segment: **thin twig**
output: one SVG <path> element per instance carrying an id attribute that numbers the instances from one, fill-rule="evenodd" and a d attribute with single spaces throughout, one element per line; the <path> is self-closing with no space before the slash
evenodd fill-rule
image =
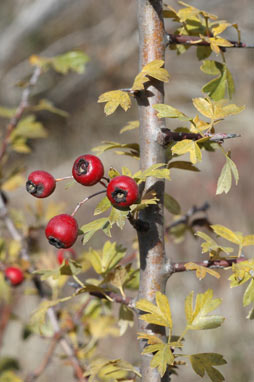
<path id="1" fill-rule="evenodd" d="M 233 259 L 207 260 L 205 260 L 198 262 L 191 262 L 199 266 L 201 266 L 207 268 L 224 269 L 228 267 L 230 267 L 235 263 L 239 263 L 245 260 L 247 260 L 243 258 L 237 258 Z M 189 269 L 186 269 L 185 265 L 190 262 L 185 262 L 187 263 L 175 263 L 171 264 L 172 270 L 173 273 L 180 272 L 189 271 Z M 191 269 L 191 271 L 195 270 L 196 269 Z"/>
<path id="2" fill-rule="evenodd" d="M 103 191 L 100 191 L 91 195 L 90 195 L 80 202 L 79 202 L 74 210 L 71 215 L 72 216 L 74 216 L 80 207 L 89 200 L 94 197 L 101 194 L 106 192 L 106 190 L 101 190 Z"/>
<path id="3" fill-rule="evenodd" d="M 177 35 L 166 33 L 167 43 L 167 45 L 178 44 L 188 45 L 197 46 L 195 45 L 204 46 L 208 46 L 210 45 L 209 41 L 202 40 L 199 36 L 195 36 Z M 233 41 L 229 40 L 229 41 L 232 45 L 233 46 L 228 46 L 225 48 L 253 48 L 253 45 L 248 45 L 244 43 L 236 41 Z M 226 47 L 221 47 L 224 48 Z"/>
<path id="4" fill-rule="evenodd" d="M 55 334 L 51 340 L 51 342 L 47 352 L 44 358 L 39 366 L 35 371 L 31 373 L 25 378 L 25 382 L 32 382 L 34 381 L 43 374 L 43 373 L 51 361 L 57 345 L 60 339 L 60 335 L 59 334 Z"/>
<path id="5" fill-rule="evenodd" d="M 29 105 L 29 99 L 31 92 L 32 87 L 36 84 L 41 73 L 41 68 L 36 66 L 31 77 L 27 85 L 23 91 L 22 93 L 20 102 L 16 110 L 15 114 L 11 119 L 6 128 L 5 137 L 4 135 L 2 146 L 0 150 L 0 161 L 2 160 L 6 151 L 8 145 L 8 141 L 11 134 L 14 129 L 17 125 L 24 113 L 26 109 Z"/>

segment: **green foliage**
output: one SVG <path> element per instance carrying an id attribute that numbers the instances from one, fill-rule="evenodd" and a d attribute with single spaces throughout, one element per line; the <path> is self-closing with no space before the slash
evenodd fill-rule
<path id="1" fill-rule="evenodd" d="M 233 79 L 231 74 L 227 67 L 223 62 L 223 64 L 216 61 L 209 60 L 205 60 L 200 68 L 204 73 L 211 75 L 218 76 L 203 86 L 202 91 L 209 94 L 207 95 L 213 99 L 213 100 L 218 101 L 224 98 L 227 90 L 230 99 L 231 99 L 235 89 Z"/>
<path id="2" fill-rule="evenodd" d="M 193 370 L 201 377 L 205 377 L 204 376 L 206 372 L 212 382 L 220 382 L 225 380 L 222 374 L 216 369 L 212 366 L 218 366 L 226 364 L 226 361 L 224 360 L 222 355 L 215 353 L 198 353 L 200 354 L 196 354 L 189 356 Z"/>

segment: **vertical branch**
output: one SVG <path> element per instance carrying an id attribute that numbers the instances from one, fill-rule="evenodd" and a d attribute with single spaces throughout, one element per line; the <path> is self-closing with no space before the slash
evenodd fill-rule
<path id="1" fill-rule="evenodd" d="M 165 182 L 151 177 L 146 181 L 145 190 L 154 190 L 160 201 L 158 205 L 147 208 L 141 211 L 140 215 L 140 219 L 149 223 L 150 227 L 147 232 L 138 232 L 141 268 L 139 298 L 144 298 L 152 302 L 157 291 L 165 292 L 166 281 L 163 272 L 165 261 L 164 234 L 163 199 Z M 165 128 L 165 121 L 157 118 L 153 105 L 164 102 L 164 86 L 162 82 L 152 79 L 148 83 L 147 89 L 138 95 L 137 100 L 139 106 L 140 128 L 140 148 L 141 168 L 143 170 L 156 163 L 165 163 L 165 151 L 161 145 L 157 142 L 157 137 L 160 132 L 161 128 Z M 139 59 L 140 71 L 143 66 L 156 59 L 164 60 L 165 49 L 164 30 L 164 26 L 162 14 L 162 0 L 138 0 L 139 47 Z M 157 382 L 161 380 L 160 376 L 157 370 L 150 367 L 150 357 L 144 354 L 142 361 L 142 380 L 146 382 Z M 139 330 L 143 332 L 149 330 L 149 333 L 158 333 L 165 335 L 164 331 L 161 327 L 151 326 L 140 320 L 139 325 Z"/>

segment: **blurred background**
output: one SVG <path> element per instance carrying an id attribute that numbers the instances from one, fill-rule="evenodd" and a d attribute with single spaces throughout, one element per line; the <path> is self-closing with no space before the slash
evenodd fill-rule
<path id="1" fill-rule="evenodd" d="M 97 99 L 101 93 L 111 90 L 129 87 L 138 71 L 137 1 L 113 0 L 17 0 L 7 1 L 1 0 L 0 8 L 0 106 L 14 107 L 19 103 L 22 90 L 15 85 L 33 72 L 27 58 L 33 54 L 50 57 L 72 50 L 82 50 L 91 58 L 83 75 L 72 73 L 65 76 L 50 71 L 41 77 L 33 92 L 33 102 L 45 98 L 71 115 L 67 119 L 45 112 L 38 113 L 38 118 L 48 130 L 48 138 L 31 141 L 32 153 L 28 155 L 12 154 L 11 165 L 15 166 L 17 161 L 25 166 L 25 175 L 36 169 L 48 170 L 56 177 L 71 175 L 72 164 L 77 156 L 89 152 L 102 141 L 136 142 L 139 134 L 135 131 L 119 135 L 120 130 L 127 122 L 138 119 L 138 112 L 134 101 L 127 114 L 119 109 L 111 116 L 105 117 L 102 104 L 98 104 Z M 167 191 L 181 203 L 183 215 L 194 205 L 200 205 L 207 201 L 211 206 L 208 212 L 210 223 L 224 225 L 233 230 L 247 234 L 254 233 L 254 180 L 252 175 L 254 155 L 252 146 L 254 137 L 253 123 L 254 55 L 253 49 L 228 49 L 226 55 L 227 63 L 235 81 L 236 91 L 232 102 L 238 105 L 246 105 L 246 110 L 236 116 L 227 118 L 221 125 L 221 132 L 241 134 L 241 138 L 225 141 L 225 150 L 232 150 L 232 157 L 238 168 L 240 175 L 239 186 L 233 186 L 228 195 L 215 195 L 217 181 L 225 158 L 219 153 L 205 153 L 203 162 L 199 166 L 201 173 L 172 171 L 172 181 L 167 184 Z M 184 324 L 184 300 L 189 291 L 203 292 L 209 287 L 215 289 L 215 296 L 224 298 L 218 313 L 226 315 L 226 321 L 221 328 L 208 332 L 196 332 L 189 334 L 186 340 L 186 352 L 217 352 L 223 354 L 229 364 L 220 368 L 227 381 L 236 382 L 242 381 L 254 382 L 254 374 L 252 362 L 253 344 L 253 322 L 245 319 L 248 312 L 242 305 L 243 287 L 230 289 L 228 279 L 231 271 L 223 271 L 219 280 L 207 276 L 205 280 L 199 282 L 193 273 L 182 273 L 174 275 L 168 283 L 168 294 L 176 324 L 175 333 L 179 334 Z M 194 48 L 189 50 L 182 56 L 177 56 L 175 51 L 166 51 L 166 67 L 172 77 L 166 88 L 166 102 L 187 114 L 194 115 L 191 98 L 202 96 L 201 87 L 212 78 L 201 73 Z M 191 5 L 215 14 L 231 23 L 238 23 L 244 43 L 254 45 L 254 4 L 252 0 L 211 0 L 188 1 Z M 1 355 L 18 357 L 24 370 L 30 371 L 32 366 L 39 363 L 46 348 L 35 336 L 23 343 L 20 335 L 22 324 L 13 320 L 6 330 Z M 121 357 L 136 364 L 138 357 L 138 347 L 134 331 L 129 330 L 121 339 L 107 338 L 101 345 L 102 354 L 115 358 Z M 171 237 L 167 237 L 167 253 L 176 261 L 201 260 L 200 242 L 187 233 L 185 241 L 175 245 Z M 63 212 L 70 213 L 78 202 L 91 193 L 78 184 L 67 190 L 61 183 L 50 200 L 65 202 Z M 53 378 L 57 382 L 70 380 L 72 371 L 68 368 L 59 368 L 61 362 L 56 358 L 38 381 L 45 382 Z M 119 170 L 123 164 L 134 170 L 138 169 L 138 161 L 125 157 L 117 157 L 110 151 L 101 155 L 106 169 L 112 165 Z M 35 296 L 20 296 L 15 312 L 23 321 L 27 320 L 31 312 L 39 304 Z M 26 206 L 34 202 L 21 187 L 9 195 L 12 207 L 20 208 L 20 200 Z M 116 239 L 132 251 L 133 230 L 127 226 L 123 235 L 115 231 L 112 239 Z M 77 213 L 79 224 L 85 224 L 93 219 L 93 209 L 95 204 L 91 203 Z M 187 367 L 182 367 L 179 372 L 182 381 L 194 382 L 200 379 Z M 101 247 L 106 237 L 98 233 L 88 246 Z M 169 33 L 175 29 L 175 24 L 168 20 L 165 27 Z M 166 212 L 166 224 L 172 223 L 172 215 Z M 224 36 L 236 40 L 234 30 Z M 4 131 L 6 121 L 0 118 L 0 129 Z M 168 120 L 167 128 L 181 126 Z M 245 255 L 252 258 L 252 249 L 246 249 Z M 167 4 L 177 8 L 177 2 L 168 0 Z M 43 237 L 42 247 L 47 245 Z"/>

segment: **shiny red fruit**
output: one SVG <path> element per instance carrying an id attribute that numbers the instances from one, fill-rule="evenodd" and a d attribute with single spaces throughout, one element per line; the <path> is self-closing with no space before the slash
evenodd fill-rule
<path id="1" fill-rule="evenodd" d="M 104 168 L 102 163 L 100 159 L 93 155 L 87 154 L 78 157 L 73 164 L 72 173 L 76 181 L 83 185 L 87 186 L 91 186 L 99 182 L 103 176 L 104 174 Z"/>
<path id="2" fill-rule="evenodd" d="M 122 209 L 127 209 L 131 205 L 138 202 L 139 196 L 139 191 L 138 186 L 134 179 L 127 176 L 123 175 L 121 176 L 117 176 L 110 181 L 107 188 L 107 196 L 111 203 L 115 208 Z"/>
<path id="3" fill-rule="evenodd" d="M 61 214 L 52 218 L 48 223 L 45 230 L 45 233 L 49 243 L 59 249 L 62 248 L 70 248 L 75 242 L 77 238 L 78 234 L 78 225 L 76 219 L 70 215 L 66 214 Z"/>
<path id="4" fill-rule="evenodd" d="M 16 286 L 22 283 L 24 279 L 24 275 L 22 270 L 20 268 L 16 267 L 7 267 L 5 270 L 5 275 L 6 279 L 10 281 L 10 283 L 14 286 Z"/>
<path id="5" fill-rule="evenodd" d="M 68 249 L 61 248 L 63 249 L 59 249 L 57 253 L 57 259 L 59 264 L 61 265 L 65 259 L 65 263 L 68 264 L 68 259 L 74 259 L 76 258 L 76 254 L 74 250 L 71 248 L 66 248 Z"/>
<path id="6" fill-rule="evenodd" d="M 49 173 L 45 171 L 38 170 L 31 173 L 30 174 L 26 183 L 26 190 L 32 195 L 38 198 L 44 198 L 49 196 L 55 190 L 56 184 L 55 178 Z"/>

